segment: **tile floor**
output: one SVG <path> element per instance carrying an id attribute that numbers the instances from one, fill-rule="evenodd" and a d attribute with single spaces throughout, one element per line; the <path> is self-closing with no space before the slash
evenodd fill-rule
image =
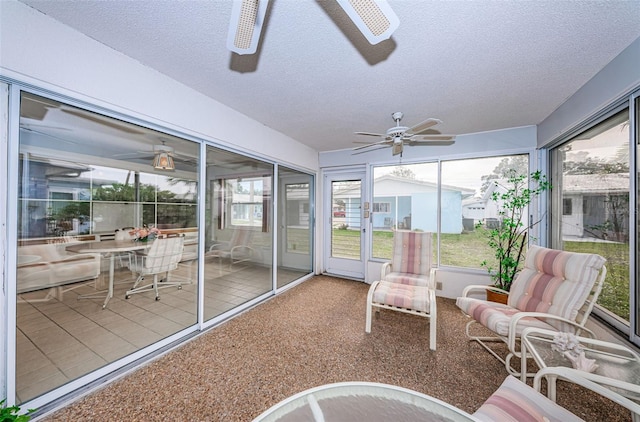
<path id="1" fill-rule="evenodd" d="M 61 299 L 51 297 L 43 300 L 48 291 L 39 291 L 20 295 L 17 306 L 17 356 L 16 373 L 18 402 L 22 403 L 162 339 L 196 323 L 197 291 L 195 283 L 185 284 L 181 289 L 170 287 L 160 290 L 160 301 L 155 301 L 153 292 L 138 293 L 125 300 L 124 292 L 131 287 L 135 277 L 125 268 L 115 270 L 114 296 L 109 302 L 106 309 L 102 309 L 103 299 L 77 299 L 81 295 L 91 294 L 106 288 L 106 272 L 95 282 L 79 283 L 63 294 Z M 224 313 L 262 294 L 271 290 L 271 268 L 247 265 L 232 268 L 215 262 L 206 262 L 205 267 L 204 315 L 207 320 Z M 306 274 L 305 272 L 279 270 L 278 275 L 281 286 Z M 182 267 L 172 273 L 172 277 L 186 279 L 189 274 L 188 268 Z"/>

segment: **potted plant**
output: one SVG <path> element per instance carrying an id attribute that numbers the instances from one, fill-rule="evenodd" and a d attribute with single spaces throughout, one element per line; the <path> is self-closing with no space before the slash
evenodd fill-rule
<path id="1" fill-rule="evenodd" d="M 26 414 L 20 414 L 20 407 L 15 405 L 13 406 L 5 406 L 5 400 L 0 401 L 0 402 L 0 421 L 5 422 L 11 421 L 20 422 L 26 422 L 31 419 L 31 415 L 36 409 L 29 409 Z"/>
<path id="2" fill-rule="evenodd" d="M 523 260 L 527 243 L 528 231 L 541 221 L 528 223 L 528 217 L 526 213 L 530 204 L 538 196 L 552 187 L 545 176 L 539 170 L 528 175 L 519 173 L 515 170 L 510 170 L 505 181 L 494 181 L 495 188 L 491 194 L 491 199 L 497 206 L 498 221 L 486 229 L 488 244 L 495 254 L 495 262 L 482 261 L 481 265 L 487 269 L 493 281 L 494 287 L 508 293 Z M 502 298 L 493 300 L 506 303 L 506 294 L 501 294 Z M 487 289 L 488 300 L 492 300 L 490 292 L 495 292 Z"/>

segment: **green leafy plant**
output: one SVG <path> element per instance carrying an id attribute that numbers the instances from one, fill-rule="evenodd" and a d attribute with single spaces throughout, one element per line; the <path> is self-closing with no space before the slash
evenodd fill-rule
<path id="1" fill-rule="evenodd" d="M 26 422 L 30 420 L 31 416 L 30 416 L 36 409 L 29 409 L 26 414 L 20 414 L 20 409 L 17 405 L 11 406 L 5 406 L 5 399 L 0 402 L 0 422 L 8 422 L 12 421 L 21 422 Z"/>
<path id="2" fill-rule="evenodd" d="M 528 225 L 524 221 L 528 220 L 525 214 L 534 198 L 552 188 L 546 177 L 539 170 L 528 175 L 519 173 L 514 170 L 507 174 L 506 182 L 493 181 L 495 188 L 491 194 L 491 198 L 498 206 L 498 222 L 490 227 L 486 232 L 488 244 L 495 254 L 496 262 L 492 264 L 486 260 L 481 262 L 481 266 L 486 267 L 496 287 L 508 291 L 523 261 L 527 240 L 528 230 L 541 221 L 539 220 Z M 481 228 L 483 223 L 479 223 L 477 228 Z"/>

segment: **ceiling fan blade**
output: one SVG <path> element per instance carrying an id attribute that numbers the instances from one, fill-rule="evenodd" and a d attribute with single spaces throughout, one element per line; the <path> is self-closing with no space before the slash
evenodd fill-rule
<path id="1" fill-rule="evenodd" d="M 401 142 L 397 143 L 394 143 L 392 147 L 392 155 L 394 156 L 402 153 L 403 151 L 403 143 Z"/>
<path id="2" fill-rule="evenodd" d="M 442 121 L 438 119 L 430 118 L 413 126 L 409 128 L 406 132 L 408 134 L 416 135 L 438 124 L 442 123 Z"/>
<path id="3" fill-rule="evenodd" d="M 424 135 L 414 136 L 409 139 L 409 141 L 413 142 L 418 141 L 447 141 L 452 140 L 456 138 L 456 135 L 444 134 L 440 134 L 436 135 Z"/>
<path id="4" fill-rule="evenodd" d="M 386 0 L 337 0 L 337 1 L 367 40 L 371 44 L 376 44 L 391 37 L 392 33 L 396 30 L 399 25 L 399 20 L 397 16 L 391 8 Z"/>
<path id="5" fill-rule="evenodd" d="M 383 140 L 381 141 L 372 143 L 368 143 L 365 145 L 360 146 L 353 148 L 353 150 L 357 150 L 362 149 L 369 147 L 378 145 L 382 145 L 392 143 L 388 140 Z"/>
<path id="6" fill-rule="evenodd" d="M 82 110 L 68 109 L 62 108 L 61 111 L 68 114 L 105 126 L 130 134 L 144 134 L 145 132 L 137 129 L 134 125 L 104 116 L 90 112 L 86 112 Z"/>
<path id="7" fill-rule="evenodd" d="M 248 54 L 254 54 L 258 46 L 269 0 L 234 0 L 231 15 L 229 30 L 227 38 L 227 48 L 231 51 L 241 55 Z"/>
<path id="8" fill-rule="evenodd" d="M 412 140 L 408 141 L 408 144 L 414 146 L 422 145 L 423 146 L 446 146 L 451 145 L 455 143 L 455 140 L 451 139 L 449 140 Z"/>
<path id="9" fill-rule="evenodd" d="M 381 137 L 385 137 L 388 135 L 384 134 L 373 133 L 365 132 L 355 132 L 355 134 L 359 135 L 372 136 Z"/>
<path id="10" fill-rule="evenodd" d="M 383 146 L 378 146 L 374 148 L 366 150 L 362 150 L 355 152 L 353 152 L 352 155 L 354 155 L 371 152 L 374 151 L 381 149 L 388 148 L 388 146 L 386 145 L 381 145 Z M 360 149 L 359 147 L 358 149 Z M 353 150 L 355 151 L 355 149 Z"/>

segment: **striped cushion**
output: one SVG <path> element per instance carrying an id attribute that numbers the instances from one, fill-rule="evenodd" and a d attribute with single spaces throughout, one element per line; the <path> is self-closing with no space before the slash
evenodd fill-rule
<path id="1" fill-rule="evenodd" d="M 416 232 L 399 230 L 394 232 L 393 240 L 392 271 L 398 273 L 423 274 L 428 275 L 431 269 L 432 245 L 432 236 L 430 232 Z"/>
<path id="2" fill-rule="evenodd" d="M 455 304 L 465 313 L 481 324 L 499 335 L 504 336 L 508 336 L 509 325 L 512 316 L 522 311 L 520 311 L 509 306 L 493 302 L 467 297 L 458 297 Z M 518 323 L 516 332 L 519 337 L 524 328 L 531 327 L 536 327 L 554 331 L 554 327 L 541 320 L 534 318 L 523 318 Z"/>
<path id="3" fill-rule="evenodd" d="M 423 275 L 407 273 L 391 272 L 386 275 L 384 279 L 386 281 L 402 284 L 422 286 L 428 286 L 430 277 L 427 273 L 427 275 Z"/>
<path id="4" fill-rule="evenodd" d="M 422 312 L 429 313 L 430 309 L 430 305 L 428 292 L 428 288 L 424 286 L 407 285 L 384 281 L 380 281 L 376 287 L 372 299 L 373 303 L 383 304 Z"/>
<path id="5" fill-rule="evenodd" d="M 576 253 L 544 248 L 535 245 L 530 247 L 527 253 L 523 269 L 513 283 L 510 292 L 508 304 L 513 307 L 522 311 L 545 312 L 571 320 L 575 320 L 580 309 L 589 295 L 594 285 L 598 275 L 605 262 L 604 258 L 596 254 Z M 562 330 L 568 328 L 557 322 L 549 322 L 557 329 Z"/>
<path id="6" fill-rule="evenodd" d="M 547 420 L 551 421 L 566 422 L 583 421 L 583 420 L 552 401 L 524 383 L 512 376 L 508 376 L 502 384 L 473 415 L 482 421 L 521 422 L 534 422 Z"/>

